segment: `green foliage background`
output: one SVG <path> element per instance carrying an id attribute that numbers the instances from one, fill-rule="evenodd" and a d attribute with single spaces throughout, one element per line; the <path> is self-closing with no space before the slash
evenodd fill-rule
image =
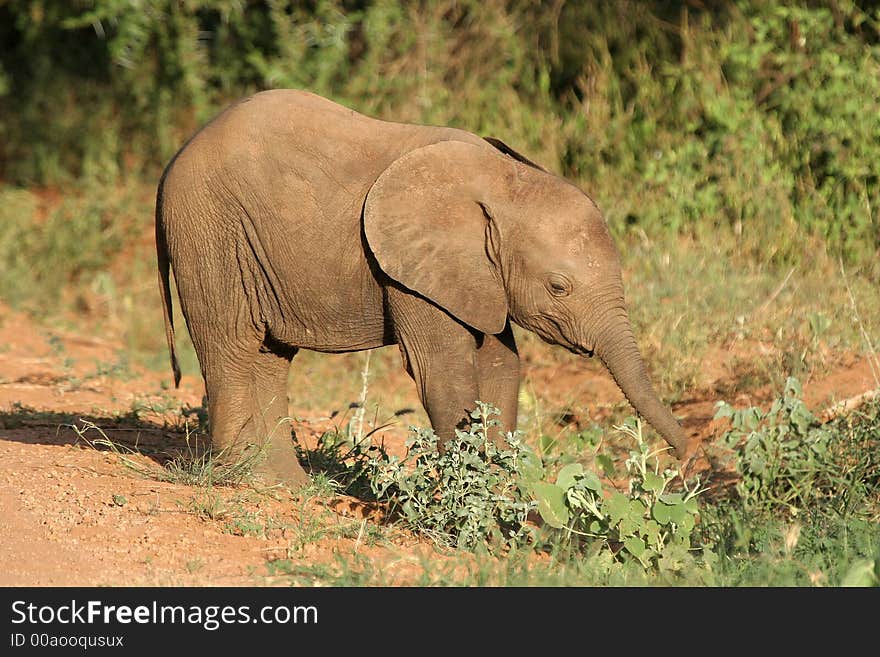
<path id="1" fill-rule="evenodd" d="M 90 181 L 113 183 L 132 178 L 151 180 L 188 135 L 234 98 L 269 87 L 302 87 L 367 113 L 391 119 L 453 125 L 499 138 L 581 185 L 599 201 L 616 235 L 673 233 L 713 239 L 718 232 L 731 235 L 732 250 L 769 262 L 800 261 L 806 249 L 827 249 L 874 269 L 880 243 L 880 11 L 876 2 L 841 0 L 775 3 L 758 0 L 612 2 L 513 0 L 425 0 L 405 3 L 386 0 L 68 0 L 8 0 L 0 4 L 0 172 L 5 183 L 24 186 Z"/>

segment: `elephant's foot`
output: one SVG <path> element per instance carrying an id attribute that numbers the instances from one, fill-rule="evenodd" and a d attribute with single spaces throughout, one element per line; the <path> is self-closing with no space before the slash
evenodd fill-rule
<path id="1" fill-rule="evenodd" d="M 253 471 L 265 484 L 272 485 L 281 484 L 293 489 L 301 488 L 309 483 L 310 479 L 297 458 L 296 452 L 290 441 L 274 440 L 265 445 L 264 452 Z"/>
<path id="2" fill-rule="evenodd" d="M 261 446 L 250 444 L 243 447 L 239 445 L 218 450 L 218 461 L 229 467 L 241 468 L 242 471 L 250 471 L 262 484 L 271 485 L 283 484 L 295 490 L 309 483 L 310 479 L 298 460 L 294 447 L 290 440 L 275 438 Z"/>

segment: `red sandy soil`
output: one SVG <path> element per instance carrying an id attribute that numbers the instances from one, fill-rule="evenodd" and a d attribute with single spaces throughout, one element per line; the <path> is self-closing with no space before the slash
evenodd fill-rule
<path id="1" fill-rule="evenodd" d="M 114 363 L 122 345 L 107 339 L 48 329 L 25 316 L 0 305 L 0 586 L 124 585 L 129 586 L 244 585 L 290 584 L 292 571 L 297 583 L 309 584 L 309 571 L 317 564 L 334 565 L 338 557 L 366 560 L 388 586 L 413 584 L 427 559 L 441 567 L 444 557 L 428 542 L 398 531 L 390 541 L 372 541 L 370 507 L 352 498 L 308 498 L 281 488 L 261 492 L 249 487 L 220 487 L 208 490 L 152 480 L 127 467 L 115 452 L 97 449 L 88 442 L 101 437 L 96 429 L 82 431 L 90 420 L 115 441 L 137 447 L 156 458 L 133 456 L 144 467 L 158 467 L 160 454 L 186 448 L 178 411 L 145 410 L 136 421 L 127 415 L 135 405 L 152 408 L 200 407 L 203 390 L 201 378 L 186 375 L 179 389 L 166 390 L 169 374 L 132 367 L 123 375 L 102 363 Z M 624 399 L 600 365 L 573 360 L 549 362 L 525 358 L 525 385 L 540 399 L 578 399 L 593 419 L 600 419 Z M 805 382 L 805 398 L 810 407 L 820 409 L 879 387 L 867 360 L 853 357 L 821 378 Z M 712 421 L 717 391 L 673 404 L 686 429 L 710 446 L 724 429 Z M 717 349 L 706 368 L 711 379 L 702 389 L 716 391 L 734 377 L 735 350 Z M 310 446 L 328 425 L 326 418 L 308 418 L 295 413 L 297 437 Z M 739 406 L 767 403 L 773 392 L 760 388 L 727 400 Z M 403 428 L 387 430 L 383 438 L 393 451 L 402 449 Z M 577 425 L 581 420 L 574 413 L 560 422 Z"/>

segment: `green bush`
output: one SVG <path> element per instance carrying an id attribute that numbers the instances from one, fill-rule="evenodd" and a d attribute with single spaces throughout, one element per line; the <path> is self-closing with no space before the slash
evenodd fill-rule
<path id="1" fill-rule="evenodd" d="M 302 458 L 340 483 L 345 490 L 379 502 L 388 516 L 416 533 L 430 537 L 439 544 L 468 550 L 487 549 L 494 551 L 528 544 L 533 534 L 526 522 L 529 512 L 534 506 L 523 485 L 525 474 L 540 466 L 540 461 L 515 434 L 507 434 L 504 444 L 498 445 L 489 438 L 492 428 L 499 425 L 498 410 L 479 402 L 467 430 L 456 430 L 455 438 L 448 441 L 442 454 L 438 448 L 438 438 L 431 429 L 412 427 L 405 458 L 388 455 L 384 448 L 371 443 L 370 438 L 332 432 L 323 435 L 316 451 L 302 454 Z"/>
<path id="2" fill-rule="evenodd" d="M 641 424 L 631 423 L 619 428 L 637 444 L 625 463 L 628 476 L 627 492 L 605 488 L 599 477 L 576 462 L 563 466 L 552 483 L 546 479 L 545 463 L 514 434 L 507 434 L 505 444 L 498 445 L 488 438 L 487 430 L 499 424 L 496 409 L 479 401 L 468 431 L 458 430 L 441 455 L 432 430 L 413 427 L 407 454 L 403 459 L 388 455 L 383 448 L 350 432 L 330 432 L 323 435 L 316 450 L 302 453 L 302 459 L 337 482 L 347 492 L 378 502 L 391 520 L 444 545 L 470 550 L 487 550 L 494 553 L 514 547 L 552 551 L 569 548 L 582 555 L 589 551 L 610 554 L 617 563 L 632 563 L 640 572 L 673 573 L 694 564 L 698 547 L 690 542 L 698 519 L 697 485 L 674 491 L 670 485 L 680 474 L 672 468 L 660 472 L 655 456 L 641 436 Z M 541 532 L 527 521 L 531 510 L 537 509 L 547 530 Z M 608 470 L 614 470 L 610 458 L 603 460 Z"/>
<path id="3" fill-rule="evenodd" d="M 865 413 L 843 418 L 831 424 L 822 424 L 801 399 L 802 391 L 797 379 L 789 378 L 782 395 L 765 411 L 756 407 L 736 409 L 724 402 L 718 402 L 715 418 L 730 418 L 731 427 L 721 439 L 735 451 L 736 469 L 740 476 L 736 489 L 743 508 L 747 513 L 785 511 L 795 517 L 805 512 L 816 513 L 827 511 L 844 516 L 854 512 L 866 513 L 865 505 L 876 504 L 880 483 L 880 416 L 876 404 Z"/>
<path id="4" fill-rule="evenodd" d="M 534 504 L 523 491 L 520 480 L 527 466 L 537 458 L 515 434 L 507 434 L 506 444 L 498 445 L 489 438 L 489 432 L 500 423 L 495 417 L 497 410 L 481 403 L 472 415 L 473 421 L 467 431 L 457 430 L 455 438 L 447 443 L 442 455 L 438 449 L 437 436 L 429 429 L 415 429 L 407 444 L 408 452 L 405 459 L 374 460 L 370 463 L 372 491 L 378 501 L 386 503 L 392 515 L 398 513 L 407 525 L 420 533 L 431 536 L 439 542 L 465 549 L 487 546 L 493 549 L 525 545 L 532 533 L 525 521 Z"/>
<path id="5" fill-rule="evenodd" d="M 880 246 L 877 206 L 880 201 L 880 181 L 874 164 L 880 155 L 880 11 L 849 2 L 820 5 L 785 6 L 740 0 L 699 12 L 681 4 L 677 16 L 662 15 L 662 9 L 678 3 L 610 4 L 602 10 L 573 5 L 567 30 L 569 68 L 586 61 L 581 77 L 574 84 L 579 101 L 564 116 L 566 172 L 589 179 L 604 203 L 615 227 L 657 234 L 670 231 L 717 239 L 718 231 L 733 233 L 740 251 L 767 259 L 799 261 L 802 250 L 817 236 L 852 259 L 870 259 Z M 577 40 L 583 25 L 594 24 L 596 12 L 605 12 L 597 30 Z"/>
<path id="6" fill-rule="evenodd" d="M 680 478 L 680 472 L 673 468 L 661 472 L 656 457 L 642 437 L 641 423 L 631 421 L 617 428 L 636 443 L 625 463 L 628 476 L 626 490 L 607 490 L 596 473 L 585 471 L 580 463 L 570 463 L 560 470 L 554 483 L 539 481 L 531 483 L 531 489 L 538 502 L 538 510 L 547 525 L 562 530 L 558 538 L 580 537 L 611 551 L 619 561 L 636 560 L 645 570 L 674 572 L 694 563 L 694 550 L 699 548 L 690 542 L 699 514 L 697 499 L 699 484 L 677 491 L 669 490 L 670 483 Z"/>
<path id="7" fill-rule="evenodd" d="M 287 0 L 155 0 L 133 3 L 117 0 L 6 2 L 0 8 L 0 92 L 0 177 L 24 185 L 88 177 L 107 181 L 144 173 L 152 178 L 191 131 L 236 97 L 261 89 L 289 86 L 306 88 L 371 114 L 399 120 L 449 124 L 501 138 L 582 185 L 598 199 L 617 234 L 691 234 L 713 238 L 720 232 L 732 234 L 738 252 L 774 261 L 799 261 L 805 248 L 829 247 L 854 261 L 872 263 L 880 246 L 880 183 L 876 169 L 880 153 L 880 9 L 867 2 L 784 3 L 732 0 L 701 8 L 687 2 L 560 3 L 552 7 L 529 0 L 428 0 L 416 4 L 379 0 L 320 0 L 306 4 Z"/>

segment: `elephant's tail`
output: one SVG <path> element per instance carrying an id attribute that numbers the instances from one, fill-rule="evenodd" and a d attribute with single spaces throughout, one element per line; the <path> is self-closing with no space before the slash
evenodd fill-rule
<path id="1" fill-rule="evenodd" d="M 160 183 L 156 206 L 156 240 L 159 281 L 159 286 L 161 294 L 166 338 L 170 355 L 175 387 L 179 386 L 181 374 L 175 348 L 173 315 L 172 308 L 172 300 L 169 277 L 170 269 L 170 264 L 166 239 L 163 227 L 162 183 Z"/>

